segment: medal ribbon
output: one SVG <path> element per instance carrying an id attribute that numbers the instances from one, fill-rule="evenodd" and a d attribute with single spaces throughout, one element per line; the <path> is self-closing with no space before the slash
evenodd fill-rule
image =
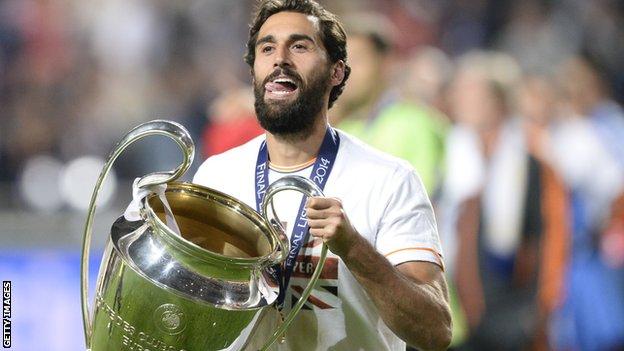
<path id="1" fill-rule="evenodd" d="M 305 209 L 306 196 L 302 196 L 296 222 L 293 228 L 290 240 L 290 250 L 282 268 L 281 265 L 276 265 L 268 272 L 280 283 L 280 291 L 278 297 L 278 306 L 282 306 L 285 298 L 285 292 L 288 287 L 290 278 L 296 261 L 297 256 L 305 241 L 309 230 Z M 311 179 L 322 191 L 325 185 L 334 165 L 340 142 L 338 133 L 332 128 L 328 126 L 327 130 L 312 170 Z M 266 141 L 263 141 L 259 149 L 255 172 L 256 210 L 260 213 L 262 202 L 268 186 L 269 170 L 268 162 L 269 158 Z"/>

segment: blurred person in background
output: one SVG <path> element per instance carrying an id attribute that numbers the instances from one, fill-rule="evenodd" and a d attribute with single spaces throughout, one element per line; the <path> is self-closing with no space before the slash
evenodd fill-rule
<path id="1" fill-rule="evenodd" d="M 565 295 L 565 278 L 570 252 L 571 234 L 570 195 L 562 176 L 558 173 L 551 157 L 550 133 L 552 125 L 556 122 L 560 115 L 558 91 L 551 75 L 533 74 L 525 74 L 515 92 L 515 98 L 517 111 L 521 121 L 527 152 L 534 168 L 540 175 L 529 197 L 540 198 L 535 209 L 541 217 L 539 224 L 541 234 L 538 254 L 533 263 L 537 268 L 537 321 L 533 349 L 540 350 L 550 349 L 549 340 L 551 334 L 550 321 L 555 311 L 562 306 Z"/>
<path id="2" fill-rule="evenodd" d="M 456 244 L 448 255 L 453 255 L 451 271 L 469 330 L 466 343 L 457 347 L 461 350 L 513 350 L 542 349 L 545 343 L 542 318 L 538 315 L 539 305 L 538 297 L 540 268 L 540 255 L 544 255 L 543 243 L 546 238 L 562 236 L 561 228 L 554 228 L 552 224 L 562 212 L 562 186 L 558 184 L 549 167 L 539 160 L 542 151 L 532 139 L 538 138 L 540 130 L 552 113 L 548 109 L 539 116 L 516 118 L 510 95 L 520 76 L 520 69 L 511 57 L 498 52 L 471 52 L 459 58 L 457 70 L 449 92 L 450 111 L 456 124 L 448 136 L 446 166 L 447 173 L 442 198 L 443 239 Z"/>
<path id="3" fill-rule="evenodd" d="M 448 115 L 447 91 L 454 69 L 452 60 L 441 50 L 435 47 L 429 46 L 422 46 L 414 49 L 400 65 L 398 81 L 401 86 L 402 94 L 404 98 L 412 101 L 413 103 L 429 107 L 443 113 L 436 115 L 442 119 L 441 123 L 448 125 L 446 129 L 448 129 L 450 122 Z"/>
<path id="4" fill-rule="evenodd" d="M 345 20 L 346 29 L 349 39 L 347 48 L 352 68 L 351 82 L 346 88 L 341 100 L 336 104 L 337 111 L 331 115 L 333 125 L 357 137 L 376 148 L 406 160 L 417 170 L 430 196 L 434 196 L 437 188 L 443 154 L 444 136 L 446 129 L 446 117 L 422 100 L 417 101 L 405 96 L 398 85 L 393 80 L 394 59 L 393 54 L 392 34 L 395 30 L 384 16 L 367 13 L 349 16 Z"/>
<path id="5" fill-rule="evenodd" d="M 564 89 L 570 100 L 571 107 L 575 114 L 588 117 L 591 126 L 602 142 L 604 146 L 618 164 L 620 169 L 624 170 L 624 109 L 613 99 L 608 82 L 604 77 L 606 72 L 600 68 L 591 60 L 581 57 L 577 57 L 569 60 L 564 67 Z M 616 196 L 611 202 L 610 214 L 603 225 L 599 240 L 603 259 L 613 267 L 624 267 L 624 194 L 616 192 Z"/>
<path id="6" fill-rule="evenodd" d="M 624 169 L 624 138 L 622 138 L 624 131 L 624 110 L 613 98 L 607 81 L 604 76 L 605 72 L 592 60 L 585 56 L 575 56 L 566 60 L 559 71 L 559 80 L 563 94 L 564 94 L 569 112 L 577 116 L 582 116 L 586 117 L 595 131 L 603 141 L 606 148 L 620 166 Z"/>
<path id="7" fill-rule="evenodd" d="M 621 350 L 624 346 L 624 259 L 622 194 L 624 190 L 624 167 L 622 149 L 624 134 L 622 110 L 611 98 L 600 71 L 584 57 L 572 57 L 564 62 L 558 72 L 558 80 L 564 100 L 565 117 L 554 126 L 551 134 L 552 162 L 561 174 L 570 192 L 571 232 L 570 256 L 565 283 L 565 298 L 561 307 L 557 309 L 551 323 L 553 347 L 558 350 Z"/>
<path id="8" fill-rule="evenodd" d="M 65 116 L 71 114 L 72 102 L 70 98 L 75 89 L 74 82 L 78 77 L 71 74 L 74 63 L 79 65 L 69 31 L 70 17 L 67 10 L 70 5 L 56 2 L 14 1 L 0 2 L 0 66 L 0 118 L 0 149 L 4 155 L 0 169 L 0 180 L 15 182 L 26 159 L 37 154 L 45 154 L 57 151 L 61 142 L 57 136 L 61 133 Z"/>
<path id="9" fill-rule="evenodd" d="M 206 104 L 222 90 L 233 89 L 246 70 L 230 58 L 242 54 L 240 46 L 233 44 L 233 37 L 246 35 L 240 28 L 251 1 L 238 2 L 224 1 L 148 2 L 141 0 L 99 2 L 90 0 L 61 2 L 13 1 L 0 1 L 0 117 L 2 121 L 0 151 L 3 166 L 0 170 L 0 178 L 11 186 L 19 180 L 28 161 L 39 155 L 50 155 L 62 165 L 85 154 L 104 155 L 122 134 L 140 122 L 158 118 L 171 119 L 182 123 L 189 129 L 198 145 L 206 119 Z M 148 138 L 135 147 L 131 148 L 115 167 L 121 177 L 128 179 L 168 164 L 177 157 L 177 149 L 160 147 L 167 142 L 159 138 Z M 156 145 L 163 153 L 158 158 L 145 157 Z M 11 206 L 20 206 L 18 200 Z"/>

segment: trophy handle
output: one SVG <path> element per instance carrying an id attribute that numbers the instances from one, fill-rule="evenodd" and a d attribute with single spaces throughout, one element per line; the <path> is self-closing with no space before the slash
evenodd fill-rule
<path id="1" fill-rule="evenodd" d="M 172 121 L 160 120 L 154 120 L 139 125 L 126 134 L 117 144 L 109 155 L 96 183 L 91 199 L 83 236 L 81 266 L 81 299 L 84 331 L 86 346 L 90 350 L 90 340 L 92 332 L 92 326 L 89 319 L 88 294 L 88 279 L 89 265 L 88 265 L 92 232 L 93 219 L 96 208 L 96 202 L 100 189 L 114 162 L 117 158 L 129 145 L 142 138 L 151 135 L 162 135 L 171 138 L 178 144 L 184 155 L 183 162 L 172 171 L 151 173 L 140 178 L 137 186 L 144 187 L 166 183 L 179 178 L 191 165 L 194 155 L 194 145 L 188 131 L 181 125 Z"/>
<path id="2" fill-rule="evenodd" d="M 294 190 L 300 192 L 309 197 L 324 196 L 321 190 L 315 183 L 308 179 L 300 176 L 286 176 L 276 181 L 269 186 L 267 190 L 261 207 L 263 215 L 268 222 L 267 211 L 269 204 L 271 205 L 271 210 L 275 219 L 276 225 L 278 225 L 285 231 L 275 211 L 272 199 L 277 193 L 287 190 Z M 283 322 L 264 345 L 261 350 L 267 350 L 287 329 L 308 298 L 322 271 L 328 250 L 327 245 L 323 243 L 320 256 L 319 261 L 308 284 L 301 294 L 301 297 L 285 318 Z M 287 238 L 282 235 L 271 225 L 269 225 L 272 236 L 276 239 L 279 244 L 279 251 L 275 251 L 270 258 L 273 264 L 280 264 L 288 255 L 290 245 Z"/>

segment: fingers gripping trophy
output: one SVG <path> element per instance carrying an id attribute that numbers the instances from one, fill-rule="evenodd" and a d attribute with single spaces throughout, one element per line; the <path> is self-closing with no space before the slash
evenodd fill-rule
<path id="1" fill-rule="evenodd" d="M 244 348 L 263 312 L 274 304 L 280 292 L 280 285 L 274 270 L 286 257 L 290 245 L 273 207 L 272 199 L 279 191 L 296 190 L 307 196 L 323 196 L 318 186 L 306 178 L 294 176 L 284 177 L 268 187 L 259 213 L 239 200 L 210 188 L 176 181 L 189 167 L 193 160 L 194 146 L 187 130 L 179 124 L 163 120 L 156 120 L 139 125 L 124 136 L 110 154 L 94 188 L 84 230 L 81 273 L 81 296 L 86 348 L 93 351 L 116 350 L 155 350 L 178 351 L 211 350 L 239 350 Z M 115 160 L 131 143 L 150 135 L 163 135 L 175 141 L 183 153 L 183 161 L 175 170 L 148 174 L 135 181 L 133 201 L 126 212 L 112 224 L 101 264 L 91 308 L 88 303 L 88 263 L 96 201 L 101 187 Z M 279 327 L 266 342 L 263 349 L 270 347 L 284 332 L 307 299 L 321 272 L 327 251 L 324 245 L 319 263 L 302 297 Z"/>

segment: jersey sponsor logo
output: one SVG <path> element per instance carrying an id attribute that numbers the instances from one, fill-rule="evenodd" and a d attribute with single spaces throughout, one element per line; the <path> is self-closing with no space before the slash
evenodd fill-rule
<path id="1" fill-rule="evenodd" d="M 340 304 L 340 300 L 338 296 L 338 271 L 339 259 L 328 255 L 316 285 L 302 308 L 307 310 L 311 310 L 317 308 L 322 310 L 337 308 Z M 291 276 L 290 295 L 291 306 L 297 303 L 303 291 L 309 282 L 318 264 L 320 257 L 315 255 L 299 255 L 296 262 Z M 308 246 L 315 241 L 311 240 L 306 246 Z"/>
<path id="2" fill-rule="evenodd" d="M 304 256 L 300 255 L 296 262 L 293 270 L 292 277 L 310 279 L 318 264 L 320 258 L 317 256 Z M 330 280 L 338 280 L 338 259 L 334 257 L 327 257 L 319 278 L 319 279 Z"/>

